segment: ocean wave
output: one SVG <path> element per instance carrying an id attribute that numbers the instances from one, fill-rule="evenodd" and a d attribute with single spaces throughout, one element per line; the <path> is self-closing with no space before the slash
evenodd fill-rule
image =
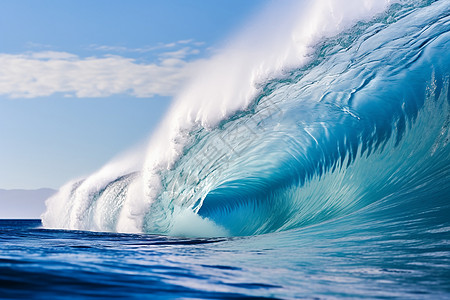
<path id="1" fill-rule="evenodd" d="M 422 201 L 431 201 L 438 208 L 446 203 L 441 194 L 450 190 L 450 95 L 450 5 L 445 1 L 399 1 L 394 3 L 379 1 L 353 1 L 351 13 L 340 1 L 305 1 L 281 11 L 290 13 L 277 31 L 269 32 L 261 42 L 261 26 L 257 26 L 237 38 L 232 45 L 206 63 L 203 70 L 176 100 L 167 117 L 152 139 L 142 169 L 135 171 L 128 167 L 135 158 L 127 156 L 121 161 L 111 163 L 87 179 L 68 183 L 54 196 L 47 201 L 47 211 L 41 216 L 45 227 L 104 231 L 139 232 L 194 236 L 230 236 L 255 235 L 308 227 L 357 213 L 363 209 L 378 209 L 403 204 L 419 207 Z M 263 14 L 259 22 L 274 16 Z"/>

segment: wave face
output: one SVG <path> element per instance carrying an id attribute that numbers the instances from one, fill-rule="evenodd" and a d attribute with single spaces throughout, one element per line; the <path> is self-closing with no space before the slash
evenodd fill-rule
<path id="1" fill-rule="evenodd" d="M 353 1 L 351 13 L 340 7 L 349 7 L 349 1 L 302 1 L 278 10 L 272 6 L 267 11 L 276 10 L 276 14 L 265 13 L 245 32 L 202 67 L 202 71 L 176 100 L 169 114 L 150 142 L 144 159 L 133 154 L 108 165 L 89 178 L 68 183 L 54 196 L 47 201 L 47 210 L 41 218 L 45 227 L 103 231 L 138 232 L 188 236 L 248 236 L 303 228 L 354 215 L 370 209 L 380 221 L 394 221 L 396 208 L 411 207 L 411 214 L 424 208 L 440 211 L 447 207 L 450 190 L 450 2 L 443 1 Z M 264 19 L 282 17 L 280 29 L 261 36 Z M 133 168 L 136 162 L 141 163 L 141 168 Z"/>

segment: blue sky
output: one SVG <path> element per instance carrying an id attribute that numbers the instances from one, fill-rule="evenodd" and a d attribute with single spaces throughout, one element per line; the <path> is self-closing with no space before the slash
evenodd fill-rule
<path id="1" fill-rule="evenodd" d="M 211 55 L 227 38 L 246 24 L 246 20 L 261 9 L 267 1 L 263 0 L 245 0 L 209 1 L 204 0 L 154 1 L 121 1 L 111 0 L 81 1 L 44 1 L 2 0 L 0 4 L 0 188 L 22 188 L 29 189 L 45 187 L 56 188 L 71 178 L 87 175 L 100 167 L 116 155 L 146 141 L 163 116 L 171 101 L 182 85 L 195 71 L 195 63 Z"/>

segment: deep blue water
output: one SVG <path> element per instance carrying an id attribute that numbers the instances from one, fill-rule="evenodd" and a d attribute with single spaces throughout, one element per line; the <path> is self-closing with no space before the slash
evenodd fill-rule
<path id="1" fill-rule="evenodd" d="M 412 299 L 450 299 L 450 225 L 448 219 L 450 208 L 449 204 L 441 206 L 439 213 L 431 207 L 435 205 L 422 205 L 420 210 L 411 210 L 403 205 L 387 208 L 378 207 L 365 210 L 348 217 L 305 229 L 250 237 L 198 239 L 161 236 L 42 229 L 38 220 L 0 220 L 0 299 L 117 298 L 173 299 L 274 298 L 291 299 L 295 298 L 318 299 L 353 298 L 385 299 L 389 298 Z M 379 220 L 379 215 L 390 213 L 391 218 Z"/>

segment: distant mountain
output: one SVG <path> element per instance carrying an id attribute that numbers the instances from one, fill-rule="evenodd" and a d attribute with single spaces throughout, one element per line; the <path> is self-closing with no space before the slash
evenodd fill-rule
<path id="1" fill-rule="evenodd" d="M 56 190 L 45 188 L 34 190 L 26 190 L 18 189 L 8 190 L 0 189 L 0 219 L 39 219 L 41 214 L 45 211 L 45 200 L 54 194 Z"/>

